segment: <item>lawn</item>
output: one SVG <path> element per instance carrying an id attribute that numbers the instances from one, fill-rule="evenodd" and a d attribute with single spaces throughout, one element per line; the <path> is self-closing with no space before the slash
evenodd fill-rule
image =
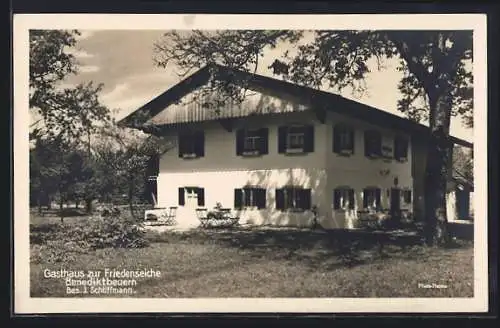
<path id="1" fill-rule="evenodd" d="M 416 245 L 405 247 L 386 245 L 381 253 L 375 244 L 349 234 L 293 229 L 234 229 L 230 230 L 198 230 L 182 233 L 166 232 L 160 233 L 148 232 L 150 247 L 134 249 L 102 249 L 88 252 L 66 260 L 62 263 L 50 263 L 42 258 L 31 262 L 31 297 L 44 297 L 83 296 L 68 294 L 64 279 L 44 278 L 44 270 L 85 270 L 124 269 L 128 270 L 151 269 L 160 271 L 160 278 L 138 278 L 131 294 L 89 294 L 84 297 L 156 297 L 160 298 L 199 297 L 473 297 L 473 247 L 471 242 L 459 242 L 453 248 L 431 249 Z M 421 288 L 433 284 L 447 288 Z"/>

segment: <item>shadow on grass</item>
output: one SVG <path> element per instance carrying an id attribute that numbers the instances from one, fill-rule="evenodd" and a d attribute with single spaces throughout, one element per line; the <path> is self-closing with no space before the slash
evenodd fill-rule
<path id="1" fill-rule="evenodd" d="M 195 229 L 188 232 L 176 232 L 152 233 L 148 239 L 152 242 L 183 243 L 198 244 L 215 244 L 225 247 L 237 248 L 251 258 L 260 258 L 272 260 L 302 261 L 312 268 L 322 267 L 329 269 L 333 269 L 346 266 L 350 267 L 380 259 L 395 258 L 418 259 L 427 252 L 422 246 L 420 235 L 414 234 L 388 234 L 363 231 L 341 230 L 326 230 L 255 228 L 234 228 L 232 229 Z"/>

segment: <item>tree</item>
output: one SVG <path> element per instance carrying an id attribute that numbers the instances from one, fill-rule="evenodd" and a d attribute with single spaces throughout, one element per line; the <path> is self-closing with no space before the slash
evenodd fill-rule
<path id="1" fill-rule="evenodd" d="M 428 119 L 430 131 L 425 180 L 425 198 L 426 240 L 429 245 L 443 244 L 448 240 L 445 196 L 450 144 L 448 140 L 451 115 L 461 115 L 466 126 L 472 126 L 472 88 L 473 76 L 467 66 L 472 63 L 472 31 L 341 31 L 321 30 L 312 32 L 312 41 L 303 42 L 304 31 L 226 30 L 222 31 L 194 31 L 190 33 L 173 31 L 165 34 L 164 39 L 155 44 L 156 55 L 155 60 L 157 65 L 165 67 L 172 61 L 183 70 L 182 75 L 208 64 L 215 63 L 246 71 L 257 71 L 259 60 L 268 48 L 274 48 L 283 44 L 298 44 L 296 54 L 286 53 L 272 65 L 275 74 L 299 84 L 317 88 L 321 87 L 342 89 L 348 87 L 361 92 L 365 87 L 364 82 L 366 74 L 370 72 L 369 61 L 374 61 L 380 68 L 386 59 L 399 59 L 399 70 L 405 74 L 399 84 L 400 98 L 397 108 L 413 120 Z M 222 99 L 229 97 L 240 102 L 245 96 L 244 90 L 229 83 L 215 82 L 209 85 L 210 92 L 216 91 Z"/>
<path id="2" fill-rule="evenodd" d="M 64 87 L 60 84 L 69 76 L 78 73 L 78 64 L 72 54 L 67 51 L 76 45 L 79 32 L 75 30 L 70 31 L 56 30 L 30 30 L 30 37 L 29 79 L 30 95 L 29 102 L 31 113 L 41 117 L 37 124 L 30 133 L 30 140 L 42 137 L 52 137 L 59 135 L 65 139 L 78 139 L 91 133 L 95 128 L 97 122 L 110 120 L 109 110 L 98 102 L 98 95 L 102 88 L 102 84 L 95 86 L 92 82 L 80 84 L 74 87 Z"/>
<path id="3" fill-rule="evenodd" d="M 145 135 L 135 130 L 122 128 L 115 125 L 109 125 L 100 131 L 100 142 L 94 146 L 96 160 L 99 164 L 101 174 L 113 177 L 113 181 L 109 181 L 101 185 L 101 193 L 104 195 L 117 194 L 117 190 L 126 192 L 130 211 L 132 216 L 135 216 L 135 211 L 134 204 L 136 200 L 142 198 L 145 190 L 147 177 L 150 173 L 149 170 L 151 161 L 156 161 L 160 155 L 171 149 L 172 145 L 161 138 L 150 135 Z"/>

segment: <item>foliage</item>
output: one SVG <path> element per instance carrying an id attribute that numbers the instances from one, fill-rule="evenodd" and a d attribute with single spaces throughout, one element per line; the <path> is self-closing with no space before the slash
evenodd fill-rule
<path id="1" fill-rule="evenodd" d="M 456 173 L 461 177 L 468 180 L 468 181 L 473 182 L 473 156 L 472 151 L 455 146 L 453 152 L 453 168 Z"/>
<path id="2" fill-rule="evenodd" d="M 92 82 L 79 84 L 75 87 L 64 87 L 60 84 L 70 75 L 78 73 L 78 67 L 74 56 L 68 50 L 76 45 L 79 32 L 75 30 L 71 31 L 55 30 L 30 30 L 30 68 L 29 77 L 30 95 L 29 104 L 33 115 L 41 117 L 42 124 L 38 124 L 30 133 L 30 140 L 45 137 L 53 138 L 57 136 L 67 140 L 80 140 L 81 136 L 86 136 L 96 129 L 97 123 L 111 120 L 108 109 L 99 103 L 98 95 L 102 88 L 102 84 L 95 86 Z"/>
<path id="3" fill-rule="evenodd" d="M 145 233 L 140 223 L 118 216 L 111 215 L 105 218 L 94 218 L 87 221 L 64 225 L 62 224 L 47 224 L 38 226 L 34 225 L 30 225 L 30 244 L 36 245 L 36 254 L 34 259 L 40 258 L 45 261 L 54 262 L 68 261 L 78 253 L 86 253 L 93 250 L 107 248 L 140 248 L 148 246 L 149 242 L 145 237 Z"/>

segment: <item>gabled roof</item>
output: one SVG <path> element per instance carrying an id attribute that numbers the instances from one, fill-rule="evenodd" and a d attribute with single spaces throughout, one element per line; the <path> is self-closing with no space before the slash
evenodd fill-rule
<path id="1" fill-rule="evenodd" d="M 316 109 L 335 111 L 340 114 L 349 116 L 382 126 L 403 131 L 407 133 L 421 137 L 429 134 L 429 128 L 423 125 L 373 107 L 343 97 L 335 94 L 276 79 L 256 74 L 246 72 L 219 65 L 213 64 L 204 67 L 139 108 L 128 116 L 120 120 L 119 124 L 134 128 L 143 129 L 146 122 L 199 87 L 207 83 L 211 77 L 218 80 L 228 80 L 237 85 L 243 85 L 249 89 L 256 91 L 271 91 L 275 94 L 297 98 Z M 464 140 L 450 136 L 451 141 L 456 144 L 471 148 L 473 144 Z"/>

